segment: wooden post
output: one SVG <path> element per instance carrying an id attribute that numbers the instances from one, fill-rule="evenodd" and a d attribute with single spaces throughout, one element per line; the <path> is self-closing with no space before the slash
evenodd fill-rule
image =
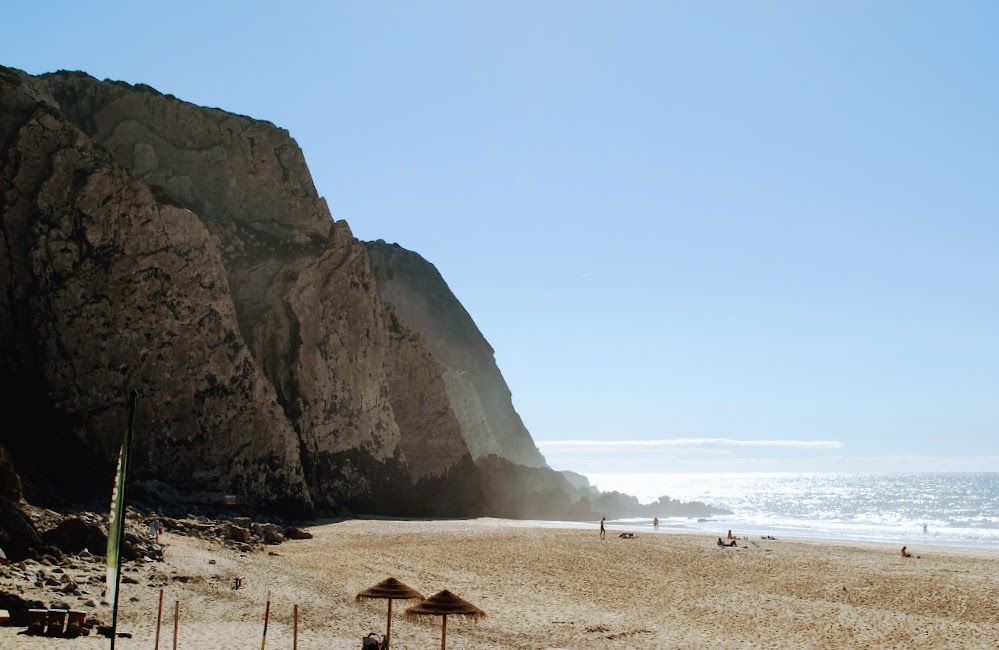
<path id="1" fill-rule="evenodd" d="M 269 620 L 270 598 L 270 591 L 268 591 L 266 604 L 264 625 L 262 639 L 261 650 L 265 650 L 267 629 Z"/>
<path id="2" fill-rule="evenodd" d="M 158 650 L 158 646 L 159 642 L 161 626 L 162 610 L 164 594 L 163 587 L 159 591 L 159 599 L 157 621 L 156 633 L 155 642 L 155 649 L 153 650 Z"/>
<path id="3" fill-rule="evenodd" d="M 388 610 L 387 629 L 385 637 L 385 650 L 389 650 L 390 646 L 391 630 L 392 601 L 390 597 L 388 600 Z"/>
<path id="4" fill-rule="evenodd" d="M 446 627 L 447 615 L 443 615 L 442 630 L 442 642 L 441 649 L 446 650 Z"/>
<path id="5" fill-rule="evenodd" d="M 174 633 L 173 640 L 173 650 L 177 650 L 178 639 L 179 613 L 179 601 L 175 601 Z"/>
<path id="6" fill-rule="evenodd" d="M 293 650 L 297 650 L 297 642 L 298 620 L 298 606 L 296 603 L 294 606 L 294 616 L 293 639 Z"/>

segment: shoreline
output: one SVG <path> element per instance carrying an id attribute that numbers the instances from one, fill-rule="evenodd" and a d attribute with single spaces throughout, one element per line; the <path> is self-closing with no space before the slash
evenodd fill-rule
<path id="1" fill-rule="evenodd" d="M 792 533 L 782 533 L 776 541 L 807 542 L 853 545 L 866 545 L 893 547 L 904 545 L 911 547 L 931 547 L 937 549 L 980 551 L 999 554 L 999 544 L 984 544 L 971 542 L 941 541 L 914 539 L 900 539 L 884 540 L 856 537 L 826 537 L 819 535 L 796 535 Z M 487 517 L 464 519 L 402 518 L 368 515 L 359 515 L 355 519 L 375 521 L 451 521 L 455 522 L 468 521 L 493 521 L 516 527 L 531 527 L 598 531 L 599 521 L 537 520 L 504 519 Z M 627 531 L 652 535 L 669 534 L 703 536 L 711 536 L 715 530 L 724 537 L 728 529 L 704 529 L 672 527 L 661 522 L 660 531 L 652 531 L 650 518 L 628 518 L 624 519 L 606 521 L 607 527 L 613 527 L 619 531 Z M 762 536 L 756 532 L 750 533 L 732 530 L 740 538 L 758 539 Z M 318 521 L 329 523 L 342 520 L 323 519 Z M 650 522 L 648 525 L 633 523 L 639 520 Z"/>
<path id="2" fill-rule="evenodd" d="M 909 537 L 874 538 L 873 536 L 851 535 L 828 535 L 819 530 L 808 534 L 775 526 L 763 531 L 756 529 L 739 529 L 739 536 L 758 537 L 769 534 L 786 539 L 803 540 L 812 540 L 828 542 L 838 541 L 862 543 L 866 542 L 903 545 L 922 545 L 943 548 L 964 548 L 990 550 L 999 552 L 999 542 L 966 541 L 949 539 L 940 539 L 934 535 L 925 536 L 921 533 L 916 533 Z M 718 523 L 718 527 L 674 526 L 669 525 L 679 523 L 674 519 L 661 520 L 660 532 L 703 534 L 710 534 L 717 529 L 726 533 L 729 528 L 736 530 L 735 523 L 722 521 L 705 523 Z M 650 518 L 627 518 L 616 520 L 608 520 L 608 524 L 625 527 L 637 531 L 653 532 Z M 599 522 L 580 522 L 596 526 Z M 639 522 L 649 521 L 648 525 Z"/>
<path id="3" fill-rule="evenodd" d="M 567 527 L 536 520 L 472 519 L 468 520 L 359 519 L 321 521 L 305 527 L 315 538 L 261 547 L 247 554 L 219 544 L 166 531 L 164 562 L 127 564 L 119 612 L 119 630 L 133 635 L 115 640 L 122 650 L 148 648 L 155 644 L 158 594 L 165 591 L 160 647 L 173 644 L 173 611 L 179 605 L 178 646 L 185 650 L 242 648 L 260 642 L 268 593 L 272 597 L 267 642 L 272 647 L 292 647 L 294 604 L 299 608 L 299 648 L 359 647 L 361 636 L 386 630 L 385 601 L 354 602 L 356 594 L 391 575 L 428 596 L 446 588 L 485 611 L 486 619 L 474 624 L 448 618 L 448 648 L 519 649 L 563 648 L 581 650 L 634 646 L 707 648 L 728 647 L 807 648 L 988 647 L 984 640 L 999 638 L 999 556 L 984 550 L 956 548 L 910 549 L 921 558 L 903 559 L 891 543 L 790 538 L 719 548 L 713 535 L 691 531 L 639 532 L 633 540 L 615 537 L 624 527 L 610 524 L 606 540 L 599 540 L 595 523 L 573 522 Z M 409 622 L 402 613 L 413 602 L 397 602 L 393 610 L 392 647 L 399 650 L 440 646 L 440 625 Z M 79 650 L 105 648 L 109 640 L 94 635 L 66 641 L 18 634 L 19 628 L 0 628 L 0 646 L 42 650 L 58 645 Z M 230 589 L 233 579 L 241 578 L 241 589 Z M 101 616 L 109 616 L 111 607 L 101 606 Z"/>

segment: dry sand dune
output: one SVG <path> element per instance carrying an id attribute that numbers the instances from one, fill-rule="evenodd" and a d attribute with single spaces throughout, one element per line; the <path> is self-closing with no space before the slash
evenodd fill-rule
<path id="1" fill-rule="evenodd" d="M 360 648 L 360 637 L 371 631 L 384 632 L 387 607 L 385 601 L 354 602 L 355 594 L 391 575 L 428 596 L 446 588 L 481 608 L 488 617 L 475 625 L 448 618 L 448 648 L 754 648 L 993 648 L 999 638 L 999 552 L 935 547 L 909 548 L 921 558 L 903 559 L 893 545 L 790 540 L 741 542 L 739 548 L 717 548 L 714 538 L 702 535 L 642 532 L 634 539 L 618 539 L 614 530 L 601 542 L 595 529 L 549 528 L 491 519 L 463 521 L 352 520 L 310 527 L 315 539 L 290 542 L 246 555 L 196 539 L 165 533 L 166 560 L 132 572 L 139 584 L 123 584 L 118 630 L 133 635 L 115 643 L 122 650 L 154 648 L 159 589 L 165 590 L 160 648 L 173 648 L 174 603 L 179 602 L 178 649 L 242 649 L 260 647 L 266 598 L 272 596 L 267 648 L 292 648 L 293 606 L 299 607 L 298 649 Z M 439 648 L 441 626 L 408 622 L 401 614 L 409 602 L 394 603 L 392 647 L 398 650 Z M 28 650 L 107 648 L 109 640 L 98 636 L 67 640 L 30 637 L 0 627 L 0 647 Z M 240 590 L 230 589 L 236 577 L 243 581 Z"/>

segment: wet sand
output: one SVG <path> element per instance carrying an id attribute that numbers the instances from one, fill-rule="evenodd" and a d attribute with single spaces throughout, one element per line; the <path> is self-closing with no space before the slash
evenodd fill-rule
<path id="1" fill-rule="evenodd" d="M 448 618 L 448 648 L 800 648 L 987 648 L 999 640 L 999 553 L 994 550 L 909 546 L 919 558 L 903 559 L 895 545 L 791 539 L 740 541 L 737 548 L 718 548 L 715 536 L 667 531 L 638 531 L 635 539 L 620 539 L 613 525 L 604 541 L 593 528 L 552 528 L 494 519 L 460 521 L 351 520 L 309 527 L 314 539 L 293 541 L 245 554 L 203 540 L 165 533 L 165 562 L 142 565 L 127 574 L 138 582 L 122 584 L 118 629 L 133 636 L 115 641 L 120 650 L 154 649 L 160 588 L 165 600 L 158 648 L 174 648 L 174 605 L 179 602 L 178 649 L 251 649 L 261 646 L 266 600 L 270 592 L 271 611 L 266 644 L 269 648 L 293 648 L 293 607 L 297 604 L 299 649 L 357 648 L 366 632 L 385 633 L 386 601 L 355 602 L 355 594 L 391 575 L 428 596 L 446 588 L 484 610 L 488 617 L 476 624 Z M 411 623 L 401 615 L 410 602 L 393 604 L 392 647 L 401 650 L 440 647 L 440 624 Z M 31 650 L 107 648 L 109 639 L 93 636 L 69 640 L 24 636 L 18 628 L 0 628 L 0 648 Z M 233 579 L 240 578 L 242 587 L 233 591 Z"/>

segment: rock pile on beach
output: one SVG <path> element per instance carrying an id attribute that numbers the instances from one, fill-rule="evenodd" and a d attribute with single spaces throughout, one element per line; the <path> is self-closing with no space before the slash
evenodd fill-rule
<path id="1" fill-rule="evenodd" d="M 88 615 L 85 633 L 110 624 L 111 608 L 105 600 L 106 575 L 107 515 L 87 511 L 66 515 L 48 509 L 25 506 L 25 513 L 35 526 L 42 544 L 26 557 L 0 566 L 0 608 L 10 611 L 13 625 L 26 625 L 27 609 L 38 608 L 85 610 Z M 149 537 L 149 522 L 155 518 L 169 534 L 199 539 L 244 555 L 292 539 L 310 539 L 310 532 L 267 517 L 185 515 L 177 517 L 141 512 L 129 507 L 123 539 L 121 583 L 126 584 L 142 584 L 155 587 L 186 579 L 182 576 L 168 576 L 162 566 L 168 547 Z"/>
<path id="2" fill-rule="evenodd" d="M 236 517 L 231 519 L 210 519 L 204 516 L 197 516 L 192 518 L 177 519 L 161 518 L 161 522 L 167 530 L 179 534 L 211 540 L 230 545 L 242 552 L 249 552 L 264 545 L 277 545 L 289 539 L 307 539 L 312 537 L 311 533 L 295 527 L 286 527 L 265 517 L 253 519 L 246 517 Z"/>

